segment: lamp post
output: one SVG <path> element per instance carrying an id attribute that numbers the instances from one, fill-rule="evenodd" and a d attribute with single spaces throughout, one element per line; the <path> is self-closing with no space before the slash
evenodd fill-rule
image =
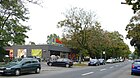
<path id="1" fill-rule="evenodd" d="M 103 56 L 102 53 L 102 51 L 100 56 L 101 60 Z"/>
<path id="2" fill-rule="evenodd" d="M 106 54 L 104 50 L 103 53 L 105 56 L 105 61 L 106 59 Z"/>

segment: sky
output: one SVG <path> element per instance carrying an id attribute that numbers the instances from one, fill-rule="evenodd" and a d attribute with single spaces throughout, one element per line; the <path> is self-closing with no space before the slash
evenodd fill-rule
<path id="1" fill-rule="evenodd" d="M 27 39 L 26 40 L 26 44 L 28 44 L 30 40 L 31 41 L 35 42 L 37 44 L 45 44 L 47 40 L 47 36 L 54 33 L 60 36 L 61 38 L 62 34 L 62 30 L 61 28 L 57 28 L 57 23 L 65 18 L 63 14 L 61 14 L 67 12 L 65 11 L 73 7 L 75 7 L 82 8 L 86 10 L 90 10 L 95 12 L 98 18 L 99 23 L 100 22 L 103 29 L 109 31 L 117 31 L 125 37 L 126 37 L 127 32 L 125 30 L 126 25 L 130 22 L 129 21 L 133 15 L 134 15 L 132 10 L 130 6 L 122 4 L 120 3 L 125 1 L 123 0 L 41 0 L 44 2 L 41 4 L 43 7 L 37 5 L 29 4 L 28 3 L 29 12 L 30 12 L 29 16 L 30 18 L 28 22 L 26 23 L 30 26 L 31 30 L 26 34 L 30 37 Z M 131 40 L 125 39 L 124 40 L 129 46 L 131 51 L 134 51 L 134 48 L 129 45 L 130 41 Z"/>

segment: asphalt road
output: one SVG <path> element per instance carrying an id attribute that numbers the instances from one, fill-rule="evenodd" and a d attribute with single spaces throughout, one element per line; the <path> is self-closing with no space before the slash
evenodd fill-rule
<path id="1" fill-rule="evenodd" d="M 140 78 L 140 75 L 132 75 L 130 74 L 131 62 L 127 62 L 129 61 L 120 63 L 109 64 L 97 66 L 94 66 L 80 67 L 64 68 L 66 67 L 50 67 L 46 66 L 46 71 L 45 68 L 43 68 L 41 73 L 39 74 L 26 74 L 19 76 L 0 76 L 0 78 L 8 77 L 11 78 Z"/>

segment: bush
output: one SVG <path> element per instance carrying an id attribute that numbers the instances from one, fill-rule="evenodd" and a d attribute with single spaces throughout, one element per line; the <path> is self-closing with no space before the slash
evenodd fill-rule
<path id="1" fill-rule="evenodd" d="M 3 58 L 4 58 L 6 54 L 6 50 L 4 48 L 0 47 L 0 62 L 4 62 Z"/>

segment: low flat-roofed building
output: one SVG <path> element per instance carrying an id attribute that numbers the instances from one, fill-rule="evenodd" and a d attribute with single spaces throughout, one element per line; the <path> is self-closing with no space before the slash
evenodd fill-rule
<path id="1" fill-rule="evenodd" d="M 9 52 L 9 56 L 12 57 L 17 58 L 21 58 L 23 55 L 24 57 L 31 56 L 36 56 L 41 58 L 45 60 L 48 58 L 50 58 L 51 55 L 60 56 L 58 57 L 64 58 L 68 58 L 68 55 L 71 51 L 69 48 L 61 46 L 49 45 L 12 45 L 14 46 L 5 47 L 6 51 Z"/>

